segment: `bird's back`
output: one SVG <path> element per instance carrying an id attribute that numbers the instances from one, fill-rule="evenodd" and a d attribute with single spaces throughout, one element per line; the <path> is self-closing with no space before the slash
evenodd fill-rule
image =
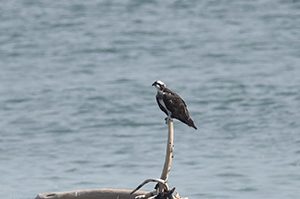
<path id="1" fill-rule="evenodd" d="M 171 117 L 177 119 L 186 124 L 196 129 L 197 129 L 192 119 L 191 118 L 185 102 L 178 94 L 166 88 L 164 90 L 163 100 L 165 103 L 168 110 L 172 113 Z"/>

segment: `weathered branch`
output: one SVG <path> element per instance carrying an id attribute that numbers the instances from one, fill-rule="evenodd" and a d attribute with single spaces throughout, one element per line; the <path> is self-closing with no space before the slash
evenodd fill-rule
<path id="1" fill-rule="evenodd" d="M 173 148 L 174 150 L 173 139 L 174 135 L 173 122 L 171 118 L 167 118 L 168 130 L 168 137 L 167 144 L 165 161 L 164 165 L 160 179 L 150 179 L 146 180 L 142 183 L 133 191 L 129 190 L 115 189 L 104 189 L 84 190 L 61 192 L 49 193 L 39 194 L 35 199 L 75 199 L 73 198 L 80 199 L 114 199 L 118 198 L 127 199 L 132 199 L 136 198 L 143 199 L 153 198 L 172 199 L 181 199 L 178 193 L 174 196 L 173 194 L 176 188 L 170 190 L 167 182 L 171 166 L 173 155 Z M 150 182 L 158 182 L 157 190 L 150 192 L 142 191 L 138 191 L 141 187 Z"/>
<path id="2" fill-rule="evenodd" d="M 169 190 L 169 188 L 167 184 L 164 180 L 160 179 L 148 179 L 146 180 L 142 183 L 135 189 L 129 194 L 133 194 L 134 193 L 146 184 L 150 182 L 156 182 L 160 185 L 166 190 Z"/>
<path id="3" fill-rule="evenodd" d="M 48 193 L 38 194 L 35 199 L 114 199 L 118 198 L 127 199 L 133 199 L 138 196 L 141 195 L 146 195 L 150 192 L 142 191 L 138 191 L 134 194 L 130 195 L 131 190 L 119 189 L 91 189 L 89 190 L 81 190 L 62 192 L 58 192 Z"/>
<path id="4" fill-rule="evenodd" d="M 168 129 L 168 137 L 166 151 L 165 161 L 161 176 L 161 179 L 167 181 L 169 172 L 170 172 L 173 155 L 173 149 L 174 147 L 173 142 L 174 134 L 173 121 L 172 119 L 168 117 L 167 119 Z"/>
<path id="5" fill-rule="evenodd" d="M 168 125 L 168 138 L 167 142 L 166 151 L 165 161 L 161 176 L 161 179 L 167 181 L 171 167 L 172 160 L 173 156 L 173 151 L 174 147 L 173 142 L 174 134 L 173 121 L 170 117 L 166 118 L 166 121 Z M 163 192 L 163 188 L 162 185 L 159 184 L 158 189 L 159 192 Z"/>
<path id="6" fill-rule="evenodd" d="M 173 195 L 172 195 L 175 189 L 170 190 L 168 184 L 167 186 L 167 181 L 171 167 L 171 163 L 172 163 L 174 144 L 173 146 L 174 132 L 173 121 L 170 117 L 166 118 L 166 122 L 168 125 L 168 136 L 166 149 L 166 153 L 164 165 L 161 175 L 160 179 L 150 179 L 146 180 L 142 183 L 132 192 L 130 193 L 133 193 L 138 190 L 147 183 L 150 182 L 158 182 L 157 188 L 157 193 L 156 193 L 159 198 L 174 198 Z M 144 196 L 141 197 L 144 198 L 148 198 L 150 197 Z M 152 194 L 147 194 L 153 196 L 152 193 L 154 192 L 149 192 Z"/>

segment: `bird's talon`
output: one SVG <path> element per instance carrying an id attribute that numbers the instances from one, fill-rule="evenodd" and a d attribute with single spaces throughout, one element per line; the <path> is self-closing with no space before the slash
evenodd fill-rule
<path id="1" fill-rule="evenodd" d="M 166 117 L 165 120 L 165 124 L 168 124 L 168 117 Z"/>
<path id="2" fill-rule="evenodd" d="M 167 125 L 169 120 L 172 121 L 173 121 L 173 118 L 169 117 L 167 117 L 165 118 L 165 122 Z"/>

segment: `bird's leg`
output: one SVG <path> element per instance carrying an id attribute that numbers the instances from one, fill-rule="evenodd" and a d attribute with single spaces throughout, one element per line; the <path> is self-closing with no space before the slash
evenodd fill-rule
<path id="1" fill-rule="evenodd" d="M 167 125 L 169 120 L 172 121 L 173 121 L 173 118 L 170 116 L 169 116 L 165 118 L 165 122 Z"/>

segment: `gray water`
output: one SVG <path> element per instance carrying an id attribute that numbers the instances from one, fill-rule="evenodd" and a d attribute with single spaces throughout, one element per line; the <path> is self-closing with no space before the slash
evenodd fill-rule
<path id="1" fill-rule="evenodd" d="M 0 199 L 34 198 L 38 193 L 100 188 L 117 188 L 132 189 L 146 179 L 159 177 L 163 166 L 167 133 L 167 127 L 164 123 L 165 116 L 158 108 L 155 99 L 156 90 L 150 84 L 159 79 L 165 82 L 169 88 L 182 96 L 198 129 L 197 131 L 178 121 L 174 121 L 175 131 L 175 152 L 169 182 L 170 187 L 175 187 L 181 196 L 203 199 L 267 199 L 300 198 L 300 0 L 210 1 L 146 1 L 142 0 L 108 1 L 103 0 L 83 1 L 76 0 L 54 1 L 13 0 L 0 2 L 0 177 Z M 153 190 L 154 184 L 149 184 L 144 190 Z"/>

